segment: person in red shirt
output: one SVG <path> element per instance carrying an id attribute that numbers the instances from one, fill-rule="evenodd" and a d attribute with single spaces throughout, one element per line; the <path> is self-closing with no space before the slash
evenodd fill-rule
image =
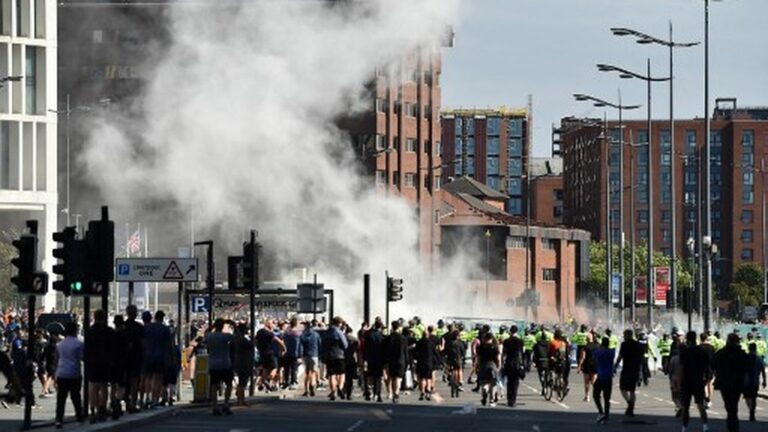
<path id="1" fill-rule="evenodd" d="M 551 367 L 556 374 L 560 374 L 562 377 L 566 395 L 568 391 L 568 378 L 570 370 L 570 361 L 568 357 L 569 345 L 561 330 L 557 329 L 554 334 L 554 336 L 549 345 L 549 354 Z"/>

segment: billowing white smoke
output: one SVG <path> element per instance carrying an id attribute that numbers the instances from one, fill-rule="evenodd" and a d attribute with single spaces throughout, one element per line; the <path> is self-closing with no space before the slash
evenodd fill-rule
<path id="1" fill-rule="evenodd" d="M 410 287 L 418 284 L 417 230 L 413 209 L 398 199 L 388 199 L 372 192 L 372 179 L 360 176 L 351 145 L 333 123 L 339 116 L 354 110 L 372 109 L 373 103 L 365 97 L 365 87 L 377 67 L 392 65 L 419 48 L 438 49 L 447 24 L 455 22 L 459 0 L 370 0 L 362 1 L 256 1 L 207 6 L 199 2 L 170 8 L 169 17 L 173 41 L 170 49 L 149 73 L 150 78 L 138 108 L 142 119 L 109 117 L 95 125 L 83 158 L 91 180 L 100 185 L 110 204 L 125 211 L 140 202 L 171 202 L 179 215 L 191 207 L 198 227 L 227 226 L 237 230 L 256 227 L 263 239 L 295 257 L 295 261 L 335 272 L 323 276 L 336 284 L 353 284 L 358 293 L 362 272 L 372 272 L 377 279 L 385 269 L 406 277 Z M 169 227 L 180 221 L 167 220 Z"/>

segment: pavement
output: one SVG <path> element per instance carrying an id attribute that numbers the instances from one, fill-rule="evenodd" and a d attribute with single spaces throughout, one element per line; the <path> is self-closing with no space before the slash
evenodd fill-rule
<path id="1" fill-rule="evenodd" d="M 679 430 L 680 422 L 674 416 L 674 406 L 670 400 L 666 377 L 658 373 L 647 387 L 638 388 L 636 416 L 631 418 L 622 415 L 626 406 L 616 387 L 611 398 L 612 414 L 608 425 L 595 425 L 596 409 L 593 403 L 583 401 L 582 376 L 574 373 L 571 377 L 571 391 L 563 401 L 546 401 L 540 396 L 534 372 L 521 384 L 517 407 L 511 409 L 500 403 L 498 407 L 482 407 L 479 394 L 469 391 L 471 386 L 456 399 L 449 398 L 447 388 L 440 382 L 434 401 L 418 401 L 418 392 L 401 395 L 401 404 L 364 402 L 359 391 L 353 395 L 353 401 L 330 402 L 323 391 L 314 398 L 304 398 L 299 393 L 289 391 L 259 395 L 249 399 L 249 407 L 234 407 L 232 416 L 219 417 L 211 416 L 210 407 L 187 403 L 125 416 L 119 420 L 95 424 L 79 424 L 70 419 L 64 430 L 89 432 L 104 431 L 180 432 L 225 432 L 276 431 L 284 432 L 327 431 L 365 432 L 429 430 L 470 432 L 474 430 L 516 432 L 577 431 L 592 431 L 596 426 L 602 430 L 627 432 L 631 429 L 647 431 L 662 431 Z M 42 399 L 39 407 L 33 411 L 34 428 L 42 431 L 55 430 L 52 425 L 54 398 Z M 20 430 L 24 405 L 0 410 L 0 431 Z M 742 421 L 742 432 L 765 432 L 768 428 L 768 400 L 758 400 L 757 422 Z M 709 411 L 711 431 L 724 431 L 725 411 L 721 400 L 717 394 Z M 702 430 L 695 407 L 692 411 L 691 431 Z M 740 418 L 746 420 L 746 405 L 742 402 L 740 406 Z M 186 387 L 181 400 L 189 400 L 191 395 Z M 67 408 L 71 414 L 71 402 Z"/>

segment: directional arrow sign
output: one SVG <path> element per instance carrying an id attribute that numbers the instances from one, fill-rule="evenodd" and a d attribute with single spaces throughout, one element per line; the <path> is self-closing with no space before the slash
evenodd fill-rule
<path id="1" fill-rule="evenodd" d="M 119 282 L 195 282 L 198 278 L 198 263 L 197 258 L 118 258 L 116 261 L 116 280 Z"/>

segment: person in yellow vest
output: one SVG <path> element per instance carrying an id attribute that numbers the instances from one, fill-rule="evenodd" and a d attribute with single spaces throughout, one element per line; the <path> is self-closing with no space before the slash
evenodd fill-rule
<path id="1" fill-rule="evenodd" d="M 508 328 L 506 325 L 502 324 L 503 325 L 500 325 L 498 334 L 496 335 L 498 342 L 503 344 L 504 341 L 510 337 L 510 335 L 508 332 Z"/>
<path id="2" fill-rule="evenodd" d="M 437 327 L 435 329 L 435 334 L 438 338 L 442 338 L 448 332 L 444 322 L 441 318 L 437 323 Z"/>
<path id="3" fill-rule="evenodd" d="M 757 356 L 761 358 L 765 361 L 766 356 L 768 349 L 768 345 L 761 334 L 759 332 L 756 337 L 756 342 L 755 340 L 756 348 L 756 352 Z"/>
<path id="4" fill-rule="evenodd" d="M 523 358 L 526 372 L 530 372 L 531 368 L 532 352 L 534 347 L 536 343 L 536 338 L 534 334 L 529 330 L 525 329 L 524 333 L 523 342 Z"/>
<path id="5" fill-rule="evenodd" d="M 588 333 L 586 325 L 582 324 L 578 330 L 572 335 L 572 342 L 576 347 L 576 358 L 581 360 L 581 354 L 588 342 Z"/>
<path id="6" fill-rule="evenodd" d="M 617 336 L 613 335 L 611 329 L 609 328 L 605 330 L 605 337 L 608 337 L 609 341 L 609 349 L 614 349 L 614 350 L 618 347 L 619 343 Z"/>
<path id="7" fill-rule="evenodd" d="M 657 343 L 657 347 L 661 360 L 662 366 L 662 370 L 665 375 L 668 374 L 668 368 L 669 360 L 671 355 L 672 341 L 668 333 L 664 333 L 661 339 Z"/>

